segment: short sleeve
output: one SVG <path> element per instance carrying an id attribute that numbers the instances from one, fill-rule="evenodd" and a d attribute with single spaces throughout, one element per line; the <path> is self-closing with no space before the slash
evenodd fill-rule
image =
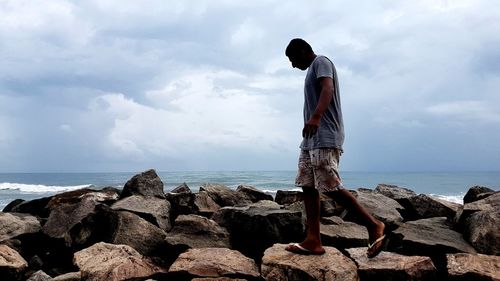
<path id="1" fill-rule="evenodd" d="M 324 56 L 318 56 L 316 60 L 315 61 L 314 70 L 315 68 L 316 79 L 323 77 L 329 77 L 333 79 L 333 73 L 334 73 L 333 69 L 333 65 L 331 61 L 327 58 Z"/>

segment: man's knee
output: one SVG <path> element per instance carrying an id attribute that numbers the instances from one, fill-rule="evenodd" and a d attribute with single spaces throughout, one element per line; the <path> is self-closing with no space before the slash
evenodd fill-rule
<path id="1" fill-rule="evenodd" d="M 319 194 L 318 190 L 314 187 L 302 187 L 303 192 L 304 196 L 315 196 L 319 195 Z"/>

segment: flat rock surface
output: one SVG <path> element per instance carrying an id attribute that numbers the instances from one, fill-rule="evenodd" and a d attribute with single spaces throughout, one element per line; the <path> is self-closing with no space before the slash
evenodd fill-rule
<path id="1" fill-rule="evenodd" d="M 170 203 L 165 199 L 155 197 L 147 196 L 134 195 L 122 199 L 114 203 L 111 208 L 115 210 L 122 210 L 129 211 L 135 213 L 156 225 L 162 229 L 168 231 L 171 229 L 170 216 Z"/>
<path id="2" fill-rule="evenodd" d="M 276 244 L 269 248 L 265 251 L 261 266 L 262 276 L 265 280 L 272 281 L 327 281 L 331 280 L 342 281 L 355 281 L 359 280 L 356 265 L 353 261 L 345 256 L 338 250 L 332 247 L 325 247 L 326 252 L 322 255 L 310 255 L 306 256 L 292 253 L 285 250 L 286 244 Z"/>
<path id="3" fill-rule="evenodd" d="M 357 201 L 371 214 L 376 218 L 380 220 L 389 226 L 393 226 L 398 225 L 403 221 L 403 218 L 398 210 L 403 211 L 404 207 L 395 200 L 376 192 L 369 190 L 364 189 L 360 189 L 356 192 L 357 194 Z M 348 212 L 345 220 L 354 220 L 352 212 Z"/>
<path id="4" fill-rule="evenodd" d="M 21 270 L 27 267 L 28 265 L 25 259 L 15 250 L 6 245 L 0 245 L 0 268 L 5 267 L 11 268 L 15 270 Z"/>
<path id="5" fill-rule="evenodd" d="M 6 240 L 18 236 L 22 234 L 31 233 L 35 233 L 41 230 L 41 226 L 40 223 L 36 217 L 30 215 L 18 213 L 6 213 L 0 212 L 0 241 Z"/>
<path id="6" fill-rule="evenodd" d="M 476 281 L 489 280 L 493 280 L 497 281 L 500 280 L 500 256 L 493 256 L 478 254 L 468 254 L 461 253 L 457 254 L 447 254 L 447 267 L 450 280 L 455 281 L 461 281 L 472 280 Z"/>
<path id="7" fill-rule="evenodd" d="M 348 248 L 359 247 L 366 246 L 368 242 L 368 233 L 365 227 L 352 222 L 343 221 L 340 217 L 331 217 L 322 219 L 322 223 L 320 228 L 321 234 L 321 238 L 324 245 L 343 249 Z"/>

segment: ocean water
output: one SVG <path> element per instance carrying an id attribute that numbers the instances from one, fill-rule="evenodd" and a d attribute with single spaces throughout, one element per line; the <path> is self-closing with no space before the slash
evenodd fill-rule
<path id="1" fill-rule="evenodd" d="M 484 186 L 500 191 L 500 172 L 432 172 L 428 173 L 414 172 L 341 172 L 342 179 L 345 186 L 350 189 L 365 188 L 375 188 L 379 183 L 391 184 L 411 189 L 418 194 L 422 193 L 439 197 L 446 200 L 462 204 L 462 198 L 470 187 L 476 185 Z M 0 173 L 0 210 L 13 200 L 18 198 L 28 200 L 49 196 L 58 193 L 86 187 L 99 188 L 109 186 L 120 188 L 136 173 L 132 172 L 127 173 Z M 157 172 L 164 183 L 164 189 L 167 193 L 184 182 L 194 191 L 198 191 L 199 187 L 205 183 L 216 183 L 223 184 L 231 188 L 235 188 L 241 184 L 251 185 L 274 195 L 277 190 L 297 190 L 294 185 L 295 171 L 187 171 L 183 172 Z"/>

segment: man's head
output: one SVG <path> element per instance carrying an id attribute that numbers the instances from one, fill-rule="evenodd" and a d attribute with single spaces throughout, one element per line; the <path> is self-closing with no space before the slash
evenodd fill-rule
<path id="1" fill-rule="evenodd" d="M 292 64 L 292 67 L 301 69 L 302 70 L 306 70 L 310 65 L 314 59 L 315 55 L 310 45 L 304 40 L 299 38 L 296 38 L 291 40 L 286 49 L 285 53 L 288 58 Z"/>

